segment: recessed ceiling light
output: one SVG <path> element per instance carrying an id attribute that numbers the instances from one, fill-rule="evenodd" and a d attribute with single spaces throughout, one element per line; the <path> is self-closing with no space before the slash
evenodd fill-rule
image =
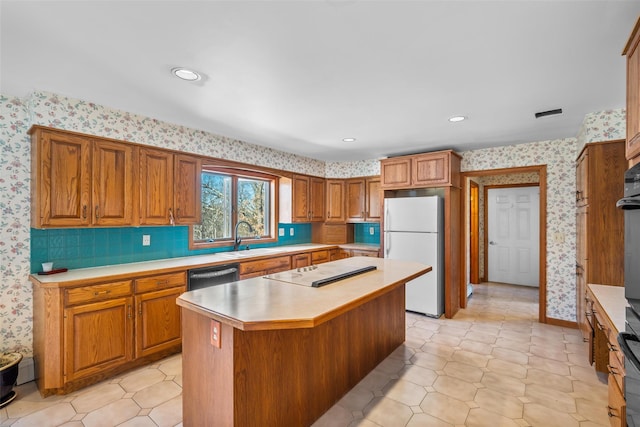
<path id="1" fill-rule="evenodd" d="M 343 140 L 342 138 L 343 142 L 355 142 L 356 140 L 356 138 L 343 138 Z"/>
<path id="2" fill-rule="evenodd" d="M 453 122 L 458 122 L 468 119 L 466 118 L 468 117 L 459 115 L 460 116 L 453 116 L 448 119 L 448 121 Z"/>
<path id="3" fill-rule="evenodd" d="M 192 70 L 186 68 L 180 67 L 176 67 L 171 70 L 172 74 L 181 79 L 188 81 L 197 81 L 201 79 L 201 76 L 196 72 Z"/>

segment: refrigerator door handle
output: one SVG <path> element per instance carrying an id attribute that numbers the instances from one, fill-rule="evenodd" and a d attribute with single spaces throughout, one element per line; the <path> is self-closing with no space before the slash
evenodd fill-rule
<path id="1" fill-rule="evenodd" d="M 390 234 L 389 232 L 385 232 L 385 248 L 386 256 L 388 257 L 391 245 L 390 242 Z"/>

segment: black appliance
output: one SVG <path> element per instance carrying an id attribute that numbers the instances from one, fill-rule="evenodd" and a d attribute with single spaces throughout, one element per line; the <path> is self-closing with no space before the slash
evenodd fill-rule
<path id="1" fill-rule="evenodd" d="M 223 284 L 239 280 L 239 265 L 237 264 L 229 264 L 191 269 L 188 272 L 188 281 L 187 290 L 189 291 Z"/>
<path id="2" fill-rule="evenodd" d="M 626 401 L 626 413 L 627 425 L 631 427 L 640 426 L 640 272 L 640 163 L 626 171 L 624 183 L 624 197 L 617 202 L 616 206 L 624 211 L 624 272 L 625 296 L 629 304 L 626 310 L 625 332 L 621 332 L 617 338 L 624 356 L 626 376 L 625 377 L 624 390 Z"/>

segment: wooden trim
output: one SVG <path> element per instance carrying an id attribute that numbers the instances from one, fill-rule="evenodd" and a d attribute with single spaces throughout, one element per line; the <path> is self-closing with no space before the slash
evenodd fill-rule
<path id="1" fill-rule="evenodd" d="M 470 281 L 473 285 L 479 283 L 479 203 L 479 186 L 476 182 L 471 180 L 470 183 L 470 192 L 469 196 L 470 210 L 469 232 L 470 240 Z"/>
<path id="2" fill-rule="evenodd" d="M 630 33 L 629 38 L 622 52 L 622 56 L 627 56 L 632 48 L 633 43 L 634 39 L 633 35 L 640 31 L 640 17 L 639 17 L 636 22 L 634 27 Z"/>
<path id="3" fill-rule="evenodd" d="M 540 187 L 540 200 L 539 204 L 540 214 L 540 243 L 539 266 L 539 323 L 547 323 L 546 311 L 547 265 L 546 267 L 547 251 L 546 247 L 547 217 L 547 165 L 535 165 L 532 166 L 486 170 L 461 172 L 462 186 L 463 195 L 467 193 L 468 183 L 466 178 L 488 176 L 519 174 L 533 172 L 537 172 L 539 176 L 539 181 L 536 185 Z M 462 249 L 460 267 L 462 280 L 466 280 L 466 251 Z M 466 283 L 460 286 L 460 293 L 461 307 L 466 307 L 467 298 L 466 291 Z M 465 230 L 465 226 L 467 218 L 466 209 L 461 208 L 462 213 L 459 225 L 461 230 Z M 465 232 L 460 236 L 461 242 L 461 247 L 466 247 L 465 242 L 467 236 Z M 487 237 L 485 232 L 484 240 L 486 249 L 486 241 Z M 512 184 L 506 186 L 519 186 L 519 184 Z M 486 202 L 485 204 L 485 224 L 486 222 Z M 482 279 L 486 280 L 486 265 L 485 268 L 485 277 Z M 534 184 L 525 184 L 529 186 Z"/>
<path id="4" fill-rule="evenodd" d="M 578 325 L 577 322 L 547 317 L 546 319 L 546 323 L 552 325 L 569 328 L 574 329 L 578 329 Z"/>

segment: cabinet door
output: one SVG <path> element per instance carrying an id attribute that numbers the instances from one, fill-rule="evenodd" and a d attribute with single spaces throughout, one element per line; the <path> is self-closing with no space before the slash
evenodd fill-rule
<path id="1" fill-rule="evenodd" d="M 316 178 L 312 177 L 309 184 L 310 198 L 310 221 L 315 222 L 323 222 L 325 218 L 325 180 L 321 178 Z"/>
<path id="2" fill-rule="evenodd" d="M 133 174 L 134 146 L 114 142 L 93 140 L 93 157 L 92 202 L 93 224 L 105 226 L 114 225 L 131 225 L 133 221 L 134 189 Z"/>
<path id="3" fill-rule="evenodd" d="M 297 222 L 309 222 L 310 218 L 309 199 L 309 177 L 296 175 L 292 178 L 292 221 Z"/>
<path id="4" fill-rule="evenodd" d="M 174 192 L 175 222 L 179 224 L 196 224 L 201 222 L 201 172 L 202 166 L 201 159 L 195 156 L 181 155 L 175 155 L 174 175 L 175 179 L 175 183 Z"/>
<path id="5" fill-rule="evenodd" d="M 309 253 L 305 253 L 301 254 L 297 254 L 292 256 L 291 259 L 291 268 L 294 269 L 304 267 L 311 265 L 311 257 Z"/>
<path id="6" fill-rule="evenodd" d="M 40 168 L 37 179 L 40 190 L 38 195 L 39 215 L 39 226 L 83 226 L 91 223 L 91 170 L 91 141 L 85 138 L 68 134 L 42 131 L 36 149 L 40 151 L 40 165 L 32 165 Z"/>
<path id="7" fill-rule="evenodd" d="M 145 225 L 166 225 L 174 223 L 174 214 L 172 209 L 174 184 L 173 179 L 173 154 L 165 151 L 142 148 L 140 151 L 140 224 Z"/>
<path id="8" fill-rule="evenodd" d="M 411 168 L 412 174 L 412 185 L 425 187 L 438 186 L 450 184 L 449 161 L 450 156 L 449 153 L 438 153 L 416 156 L 412 157 L 412 164 Z"/>
<path id="9" fill-rule="evenodd" d="M 346 181 L 346 204 L 347 222 L 361 222 L 365 220 L 365 197 L 366 190 L 365 183 L 365 179 L 350 179 Z"/>
<path id="10" fill-rule="evenodd" d="M 382 189 L 407 188 L 411 187 L 411 158 L 399 158 L 395 159 L 387 159 L 381 160 L 381 185 Z"/>
<path id="11" fill-rule="evenodd" d="M 588 204 L 588 181 L 589 159 L 589 148 L 587 148 L 580 157 L 577 162 L 576 167 L 576 202 L 577 206 L 583 206 Z"/>
<path id="12" fill-rule="evenodd" d="M 326 222 L 333 223 L 342 223 L 346 221 L 345 208 L 345 184 L 344 180 L 326 180 L 326 209 L 327 213 L 326 218 Z"/>
<path id="13" fill-rule="evenodd" d="M 627 56 L 627 97 L 626 120 L 627 137 L 626 140 L 626 158 L 630 160 L 634 158 L 640 154 L 640 49 L 638 49 L 640 42 L 640 18 L 639 18 L 627 44 L 623 53 Z"/>
<path id="14" fill-rule="evenodd" d="M 366 204 L 365 209 L 367 221 L 381 221 L 381 216 L 382 202 L 381 195 L 380 178 L 368 178 L 365 183 L 366 185 Z"/>
<path id="15" fill-rule="evenodd" d="M 124 364 L 132 359 L 133 326 L 132 313 L 132 297 L 127 297 L 71 307 L 64 310 L 64 346 L 65 356 L 64 361 L 66 382 L 91 375 L 100 373 L 105 370 Z"/>
<path id="16" fill-rule="evenodd" d="M 135 305 L 136 309 L 135 322 L 136 338 L 135 336 L 136 358 L 143 357 L 181 344 L 181 311 L 175 300 L 185 291 L 187 287 L 179 287 L 144 293 L 135 296 Z"/>

